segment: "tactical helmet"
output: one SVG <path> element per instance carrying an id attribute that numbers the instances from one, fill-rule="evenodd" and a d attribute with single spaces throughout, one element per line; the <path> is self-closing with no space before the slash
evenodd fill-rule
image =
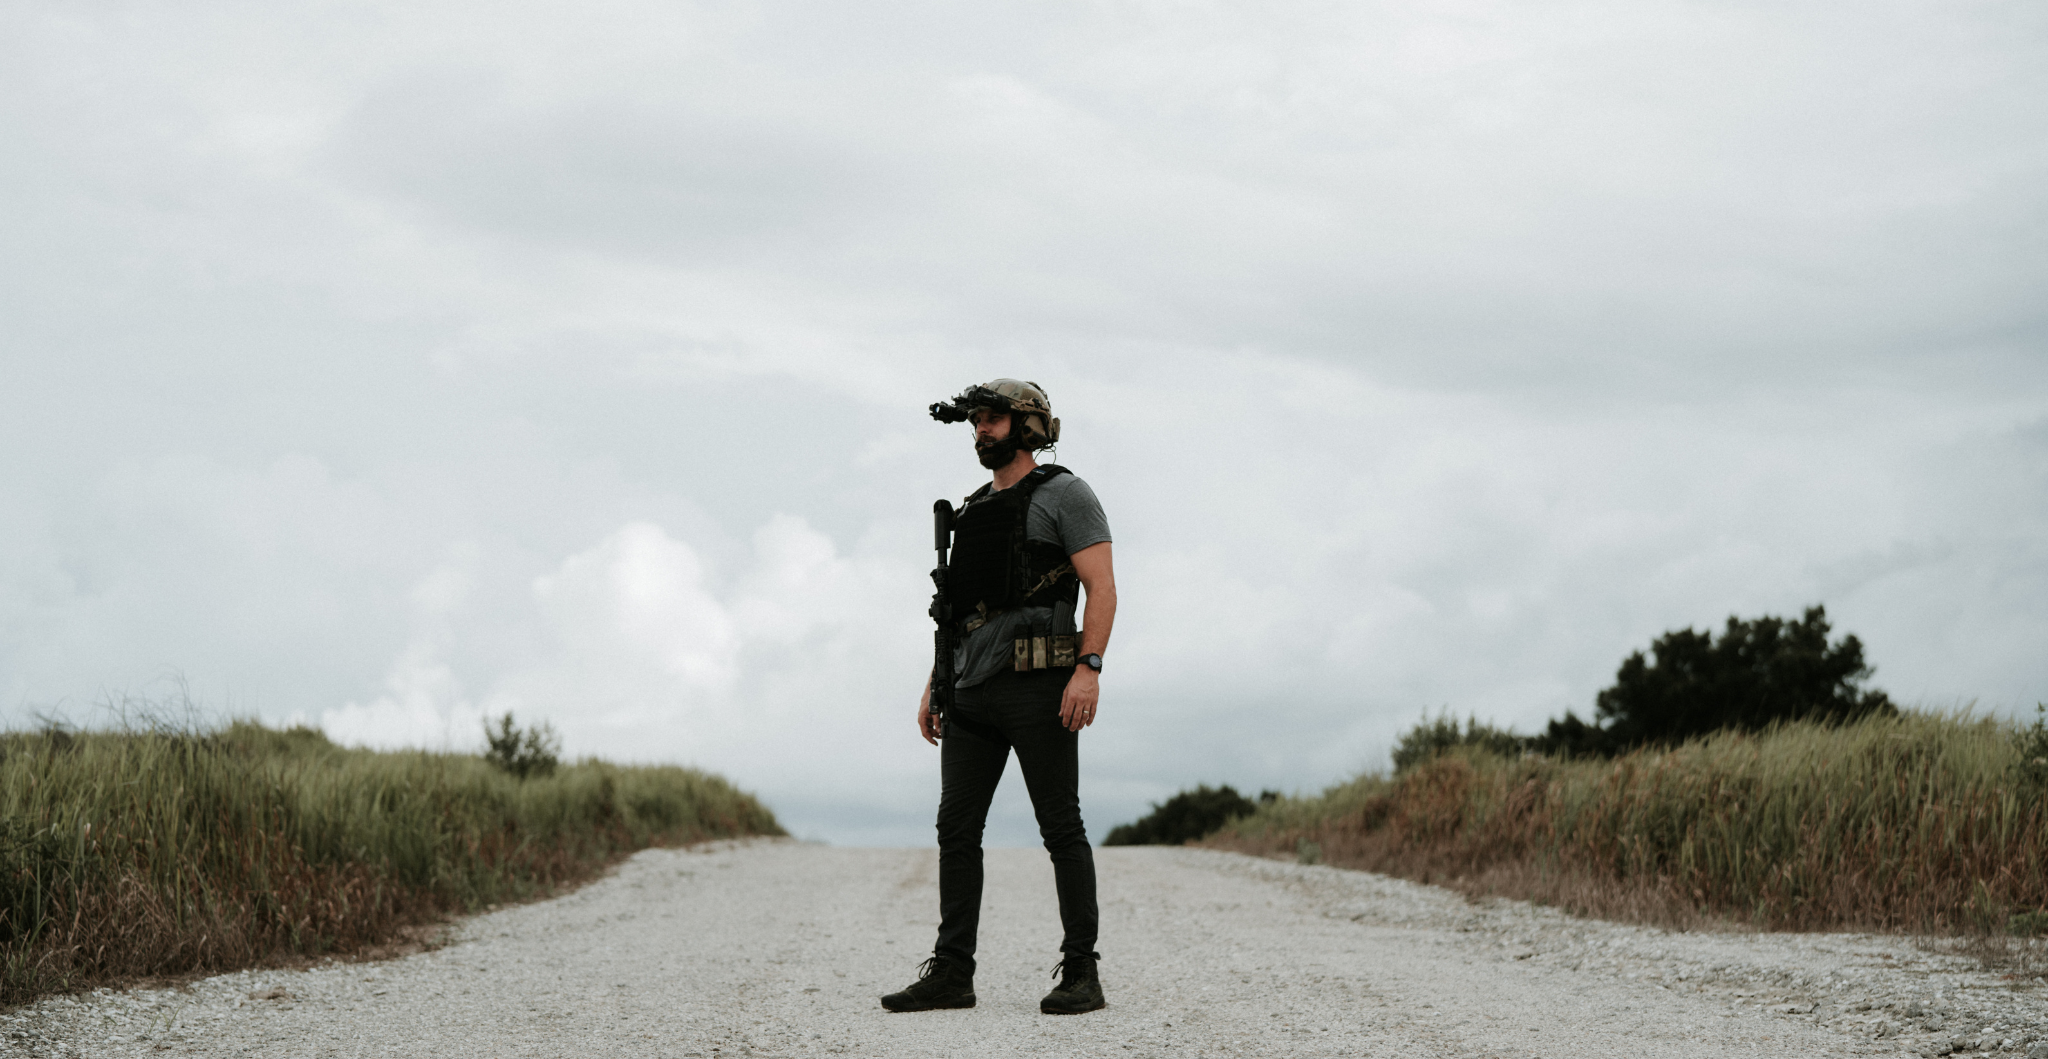
<path id="1" fill-rule="evenodd" d="M 1052 416 L 1049 401 L 1043 389 L 1033 382 L 1000 377 L 988 383 L 970 387 L 948 401 L 930 405 L 931 417 L 941 422 L 956 422 L 968 420 L 977 408 L 988 408 L 1017 413 L 1015 424 L 1022 431 L 1021 446 L 1028 450 L 1041 449 L 1056 443 L 1059 439 L 1060 421 Z"/>

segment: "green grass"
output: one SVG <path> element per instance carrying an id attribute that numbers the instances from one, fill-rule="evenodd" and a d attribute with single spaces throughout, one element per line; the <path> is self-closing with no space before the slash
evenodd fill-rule
<path id="1" fill-rule="evenodd" d="M 215 731 L 21 732 L 0 734 L 0 1003 L 20 1003 L 41 994 L 130 978 L 233 969 L 284 957 L 353 951 L 449 913 L 542 895 L 589 878 L 631 850 L 710 838 L 783 833 L 769 810 L 719 777 L 677 767 L 618 767 L 591 759 L 522 781 L 472 755 L 342 749 L 316 731 L 238 723 Z"/>
<path id="2" fill-rule="evenodd" d="M 1724 734 L 1608 760 L 1568 760 L 1458 746 L 1393 776 L 1367 774 L 1308 798 L 1281 799 L 1223 828 L 1208 844 L 1273 855 L 1295 856 L 1305 843 L 1319 847 L 1324 861 L 1495 894 L 1545 901 L 1589 914 L 1683 926 L 1712 919 L 1779 929 L 1862 929 L 1944 932 L 1997 931 L 2048 908 L 2048 775 L 2039 758 L 2048 751 L 2048 732 L 1992 720 L 1904 713 L 1837 726 L 1793 723 L 1754 735 Z"/>

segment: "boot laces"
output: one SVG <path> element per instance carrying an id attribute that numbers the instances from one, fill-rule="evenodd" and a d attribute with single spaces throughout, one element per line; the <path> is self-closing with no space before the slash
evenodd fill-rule
<path id="1" fill-rule="evenodd" d="M 942 957 L 935 955 L 928 958 L 919 965 L 918 972 L 918 981 L 922 982 L 941 974 L 952 962 Z"/>
<path id="2" fill-rule="evenodd" d="M 1058 989 L 1064 989 L 1074 984 L 1081 976 L 1086 965 L 1091 962 L 1085 957 L 1066 955 L 1051 970 L 1051 976 L 1060 979 Z"/>

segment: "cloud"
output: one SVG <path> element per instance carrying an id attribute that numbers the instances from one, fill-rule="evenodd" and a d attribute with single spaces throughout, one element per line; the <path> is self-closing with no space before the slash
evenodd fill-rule
<path id="1" fill-rule="evenodd" d="M 367 703 L 352 702 L 321 712 L 316 725 L 339 743 L 388 749 L 415 748 L 464 751 L 473 749 L 481 741 L 479 733 L 486 712 L 468 700 L 459 680 L 431 643 L 415 642 L 394 662 L 385 679 L 385 693 Z"/>
<path id="2" fill-rule="evenodd" d="M 652 521 L 630 521 L 532 581 L 525 612 L 497 618 L 537 630 L 530 653 L 480 673 L 474 698 L 443 655 L 448 641 L 464 631 L 451 604 L 459 573 L 439 569 L 414 590 L 416 634 L 390 667 L 385 693 L 367 704 L 351 703 L 321 714 L 321 725 L 338 738 L 377 746 L 474 744 L 480 718 L 509 711 L 526 722 L 550 721 L 563 733 L 568 751 L 630 761 L 681 761 L 705 764 L 769 795 L 796 826 L 822 827 L 820 818 L 901 797 L 905 780 L 933 763 L 911 743 L 909 717 L 929 635 L 920 629 L 916 574 L 874 557 L 849 557 L 799 518 L 777 515 L 757 530 L 745 555 L 728 568 L 712 568 L 695 548 Z"/>
<path id="3" fill-rule="evenodd" d="M 646 668 L 677 688 L 715 693 L 730 686 L 736 676 L 738 635 L 724 606 L 705 590 L 701 565 L 694 552 L 649 523 L 630 523 L 594 549 L 567 558 L 558 573 L 538 580 L 533 589 L 567 651 L 591 661 L 596 672 L 619 672 Z"/>
<path id="4" fill-rule="evenodd" d="M 452 556 L 414 586 L 408 597 L 413 623 L 410 639 L 385 676 L 383 693 L 365 704 L 353 701 L 319 712 L 317 726 L 339 743 L 388 749 L 423 747 L 445 750 L 469 750 L 478 743 L 485 710 L 471 701 L 447 657 L 464 602 L 468 601 L 476 575 L 477 549 L 472 545 L 459 545 Z"/>

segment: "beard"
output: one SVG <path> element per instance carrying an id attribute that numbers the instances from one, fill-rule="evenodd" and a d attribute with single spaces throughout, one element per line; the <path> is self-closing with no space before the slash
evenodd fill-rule
<path id="1" fill-rule="evenodd" d="M 1014 430 L 1010 436 L 999 440 L 977 438 L 975 445 L 978 460 L 985 469 L 996 470 L 1010 463 L 1022 448 L 1022 440 Z"/>

